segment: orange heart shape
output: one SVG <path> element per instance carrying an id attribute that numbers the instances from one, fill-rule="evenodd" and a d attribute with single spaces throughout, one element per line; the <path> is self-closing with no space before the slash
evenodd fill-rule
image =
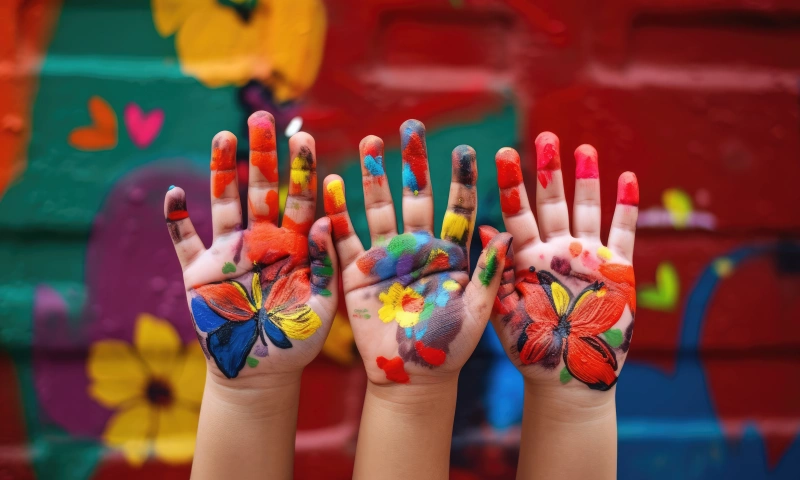
<path id="1" fill-rule="evenodd" d="M 89 99 L 88 106 L 89 114 L 93 125 L 76 128 L 70 134 L 68 140 L 69 144 L 75 148 L 81 150 L 91 151 L 106 150 L 114 148 L 117 144 L 118 134 L 117 116 L 111 106 L 102 98 L 98 96 L 94 96 Z"/>

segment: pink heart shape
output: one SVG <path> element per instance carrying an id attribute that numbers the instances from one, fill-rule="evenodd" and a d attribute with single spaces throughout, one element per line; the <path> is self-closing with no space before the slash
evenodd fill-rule
<path id="1" fill-rule="evenodd" d="M 125 107 L 124 114 L 124 120 L 128 134 L 132 141 L 138 148 L 142 149 L 146 148 L 156 139 L 160 132 L 164 121 L 164 114 L 163 110 L 157 108 L 147 113 L 143 112 L 139 105 L 135 103 L 130 103 Z"/>

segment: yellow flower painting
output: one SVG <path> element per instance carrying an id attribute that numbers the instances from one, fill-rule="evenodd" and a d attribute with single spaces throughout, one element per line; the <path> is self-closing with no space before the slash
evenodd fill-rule
<path id="1" fill-rule="evenodd" d="M 199 412 L 206 371 L 206 360 L 198 343 L 183 344 L 177 332 L 169 322 L 144 313 L 136 319 L 133 344 L 118 340 L 105 340 L 94 343 L 91 347 L 88 361 L 89 395 L 103 406 L 114 411 L 105 428 L 102 441 L 110 447 L 120 450 L 128 462 L 134 465 L 141 465 L 151 456 L 170 464 L 185 463 L 192 459 L 194 449 Z"/>
<path id="2" fill-rule="evenodd" d="M 275 98 L 279 102 L 295 99 L 310 87 L 315 80 L 322 60 L 327 23 L 324 6 L 320 0 L 152 0 L 152 13 L 157 32 L 164 37 L 175 35 L 175 46 L 182 70 L 185 74 L 195 77 L 206 86 L 213 88 L 231 85 L 241 86 L 253 79 L 270 87 Z"/>

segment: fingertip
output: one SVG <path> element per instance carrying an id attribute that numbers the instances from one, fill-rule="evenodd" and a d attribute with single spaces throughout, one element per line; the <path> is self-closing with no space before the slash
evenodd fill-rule
<path id="1" fill-rule="evenodd" d="M 421 121 L 414 119 L 409 119 L 401 124 L 400 129 L 401 136 L 408 135 L 412 133 L 424 134 L 425 130 L 426 130 L 424 125 Z"/>
<path id="2" fill-rule="evenodd" d="M 560 169 L 560 142 L 558 137 L 552 132 L 546 131 L 539 134 L 536 139 L 535 143 L 537 154 L 537 170 L 555 170 Z"/>
<path id="3" fill-rule="evenodd" d="M 368 135 L 361 140 L 359 144 L 359 150 L 363 157 L 364 156 L 369 155 L 374 157 L 379 156 L 383 154 L 384 147 L 384 143 L 382 139 L 374 135 Z"/>
<path id="4" fill-rule="evenodd" d="M 327 214 L 342 213 L 346 208 L 345 189 L 343 179 L 338 175 L 333 174 L 326 177 L 323 184 L 324 190 L 324 207 Z"/>
<path id="5" fill-rule="evenodd" d="M 518 153 L 515 149 L 508 147 L 502 147 L 496 154 L 495 158 L 498 181 L 498 185 L 501 189 L 512 188 L 521 184 L 523 180 L 520 163 L 520 157 Z"/>
<path id="6" fill-rule="evenodd" d="M 639 191 L 638 180 L 636 176 L 633 172 L 627 171 L 620 175 L 618 180 L 617 203 L 620 204 L 639 207 Z"/>
<path id="7" fill-rule="evenodd" d="M 228 131 L 221 131 L 214 136 L 212 140 L 212 147 L 211 170 L 231 170 L 235 168 L 236 156 L 237 139 L 235 135 Z"/>
<path id="8" fill-rule="evenodd" d="M 176 186 L 171 186 L 165 195 L 164 212 L 165 218 L 168 222 L 180 220 L 188 217 L 188 213 L 186 203 L 185 191 L 181 188 Z"/>
<path id="9" fill-rule="evenodd" d="M 466 186 L 472 186 L 476 184 L 477 176 L 476 152 L 470 145 L 459 145 L 452 150 L 452 169 L 453 179 Z"/>
<path id="10" fill-rule="evenodd" d="M 575 150 L 574 155 L 576 162 L 576 179 L 599 179 L 598 157 L 596 149 L 593 146 L 586 144 L 580 146 Z"/>
<path id="11" fill-rule="evenodd" d="M 495 236 L 499 234 L 499 231 L 495 228 L 491 226 L 487 225 L 483 225 L 479 227 L 478 231 L 482 246 L 482 248 L 486 248 L 488 244 Z"/>
<path id="12" fill-rule="evenodd" d="M 315 149 L 315 141 L 313 137 L 308 132 L 300 131 L 290 137 L 289 141 L 289 145 L 290 151 L 295 151 L 305 146 L 311 149 Z"/>
<path id="13" fill-rule="evenodd" d="M 267 128 L 274 127 L 275 123 L 274 116 L 270 113 L 266 111 L 261 110 L 255 112 L 249 116 L 247 124 L 251 128 Z"/>

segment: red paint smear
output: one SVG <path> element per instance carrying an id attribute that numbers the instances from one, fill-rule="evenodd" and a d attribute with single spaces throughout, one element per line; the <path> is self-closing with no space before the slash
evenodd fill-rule
<path id="1" fill-rule="evenodd" d="M 334 239 L 338 240 L 346 236 L 350 233 L 348 219 L 346 215 L 342 213 L 337 214 L 329 215 L 331 222 L 333 231 L 333 235 Z"/>
<path id="2" fill-rule="evenodd" d="M 167 216 L 167 219 L 171 221 L 176 221 L 184 219 L 189 217 L 188 211 L 184 210 L 174 210 L 176 211 L 169 212 Z"/>
<path id="3" fill-rule="evenodd" d="M 283 219 L 282 227 L 288 230 L 290 230 L 303 235 L 307 235 L 313 223 L 313 219 L 308 221 L 300 222 L 295 222 L 289 215 L 285 215 Z"/>
<path id="4" fill-rule="evenodd" d="M 605 263 L 599 266 L 598 271 L 609 282 L 614 284 L 613 287 L 622 290 L 627 297 L 631 312 L 635 314 L 636 310 L 636 296 L 634 270 L 632 266 L 628 265 L 612 264 Z"/>
<path id="5" fill-rule="evenodd" d="M 583 249 L 582 245 L 578 242 L 571 242 L 569 246 L 569 250 L 572 257 L 578 257 L 581 253 Z"/>
<path id="6" fill-rule="evenodd" d="M 210 167 L 213 171 L 222 170 L 232 170 L 236 168 L 235 144 L 223 134 L 218 134 L 219 139 L 215 137 L 212 143 L 212 155 Z"/>
<path id="7" fill-rule="evenodd" d="M 537 170 L 557 170 L 561 168 L 560 160 L 560 156 L 555 145 L 558 141 L 557 137 L 551 134 L 554 139 L 548 139 L 543 133 L 538 140 L 537 138 Z"/>
<path id="8" fill-rule="evenodd" d="M 367 155 L 374 157 L 381 156 L 383 155 L 383 142 L 380 138 L 373 136 L 369 136 L 362 140 L 361 148 L 362 154 L 362 158 Z"/>
<path id="9" fill-rule="evenodd" d="M 617 203 L 626 205 L 635 206 L 639 206 L 639 190 L 637 177 L 631 172 L 625 172 L 620 177 L 618 181 Z"/>
<path id="10" fill-rule="evenodd" d="M 274 119 L 272 115 L 266 112 L 255 112 L 248 120 L 251 151 L 251 163 L 259 169 L 264 177 L 270 182 L 278 182 L 276 143 L 274 128 Z"/>
<path id="11" fill-rule="evenodd" d="M 498 186 L 502 189 L 515 187 L 522 183 L 522 175 L 520 165 L 520 159 L 518 154 L 514 149 L 508 148 L 502 148 L 496 155 L 496 166 L 498 177 Z"/>
<path id="12" fill-rule="evenodd" d="M 251 261 L 266 265 L 270 265 L 289 255 L 289 265 L 281 264 L 281 268 L 291 268 L 303 262 L 307 262 L 308 248 L 306 237 L 290 230 L 279 228 L 270 222 L 255 222 L 250 229 L 244 233 L 248 257 Z M 262 279 L 268 276 L 262 272 Z"/>
<path id="13" fill-rule="evenodd" d="M 499 231 L 493 227 L 484 225 L 479 227 L 479 236 L 481 240 L 482 246 L 484 249 L 491 239 L 499 233 Z"/>
<path id="14" fill-rule="evenodd" d="M 521 208 L 520 192 L 518 187 L 515 187 L 507 191 L 501 192 L 500 196 L 501 208 L 502 212 L 510 215 L 518 213 Z"/>
<path id="15" fill-rule="evenodd" d="M 376 250 L 372 250 L 368 252 L 359 258 L 356 263 L 360 271 L 366 275 L 370 274 L 376 263 L 382 259 L 386 256 L 385 249 L 378 249 Z"/>
<path id="16" fill-rule="evenodd" d="M 424 298 L 415 298 L 408 296 L 404 296 L 401 301 L 401 304 L 404 311 L 409 312 L 417 313 L 423 311 L 424 302 Z"/>
<path id="17" fill-rule="evenodd" d="M 279 211 L 279 195 L 275 190 L 271 190 L 267 192 L 265 200 L 269 210 L 266 216 L 269 221 L 277 224 L 278 217 Z"/>
<path id="18" fill-rule="evenodd" d="M 442 350 L 427 346 L 421 341 L 417 341 L 415 344 L 415 348 L 420 357 L 429 364 L 435 366 L 440 366 L 446 361 L 446 353 Z"/>
<path id="19" fill-rule="evenodd" d="M 576 179 L 598 179 L 599 177 L 598 161 L 596 151 L 589 145 L 580 147 L 575 151 L 576 165 Z"/>
<path id="20" fill-rule="evenodd" d="M 404 361 L 398 356 L 390 360 L 387 359 L 381 356 L 376 359 L 377 366 L 384 371 L 388 380 L 398 383 L 408 383 L 410 379 L 404 368 Z"/>
<path id="21" fill-rule="evenodd" d="M 495 297 L 493 305 L 493 313 L 498 314 L 504 314 L 502 315 L 509 313 L 509 311 L 498 297 Z"/>
<path id="22" fill-rule="evenodd" d="M 450 268 L 449 256 L 445 253 L 442 252 L 435 255 L 433 259 L 429 262 L 427 266 L 426 271 L 442 271 L 449 270 Z"/>
<path id="23" fill-rule="evenodd" d="M 212 187 L 213 191 L 213 195 L 217 198 L 219 198 L 223 195 L 227 185 L 231 183 L 236 177 L 236 170 L 225 170 L 223 171 L 215 171 L 213 174 Z"/>
<path id="24" fill-rule="evenodd" d="M 408 164 L 416 179 L 419 190 L 425 189 L 427 185 L 427 174 L 428 168 L 426 150 L 418 134 L 411 133 L 407 144 L 402 156 L 404 162 Z"/>

